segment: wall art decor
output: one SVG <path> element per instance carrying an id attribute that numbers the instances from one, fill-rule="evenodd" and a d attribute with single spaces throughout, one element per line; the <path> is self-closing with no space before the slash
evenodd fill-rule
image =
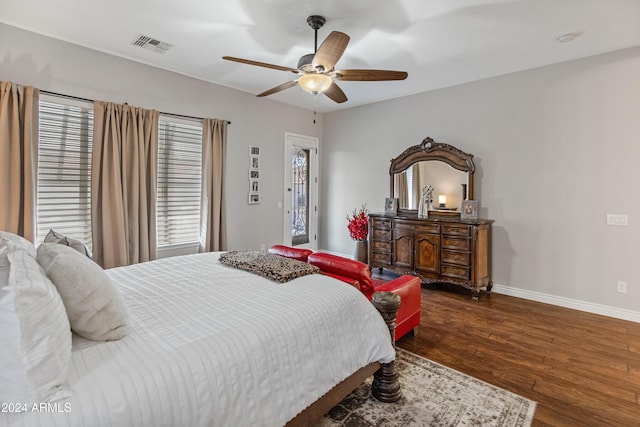
<path id="1" fill-rule="evenodd" d="M 261 148 L 258 146 L 249 145 L 249 181 L 248 204 L 252 205 L 255 204 L 259 204 L 261 199 L 260 194 L 260 178 Z"/>

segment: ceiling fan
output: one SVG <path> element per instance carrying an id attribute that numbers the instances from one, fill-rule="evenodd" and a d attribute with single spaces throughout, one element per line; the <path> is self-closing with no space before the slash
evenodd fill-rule
<path id="1" fill-rule="evenodd" d="M 334 66 L 344 52 L 350 39 L 347 34 L 336 31 L 331 32 L 318 49 L 318 30 L 325 24 L 326 20 L 323 16 L 313 15 L 307 18 L 307 23 L 315 32 L 314 53 L 302 56 L 298 61 L 297 68 L 293 68 L 229 56 L 223 56 L 223 59 L 246 64 L 290 72 L 299 75 L 297 79 L 279 85 L 257 95 L 259 97 L 267 96 L 298 85 L 306 91 L 314 94 L 323 93 L 338 104 L 347 101 L 346 95 L 335 81 L 376 81 L 403 80 L 408 76 L 407 72 L 401 71 L 365 69 L 357 69 L 335 70 Z"/>

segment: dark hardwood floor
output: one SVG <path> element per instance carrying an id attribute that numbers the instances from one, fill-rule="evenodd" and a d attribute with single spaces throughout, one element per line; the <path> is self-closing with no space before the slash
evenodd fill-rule
<path id="1" fill-rule="evenodd" d="M 417 336 L 406 336 L 397 342 L 398 347 L 415 353 L 482 380 L 536 401 L 537 405 L 533 426 L 640 426 L 640 324 L 498 294 L 482 294 L 479 302 L 472 301 L 468 290 L 444 285 L 431 285 L 422 289 L 421 323 Z"/>

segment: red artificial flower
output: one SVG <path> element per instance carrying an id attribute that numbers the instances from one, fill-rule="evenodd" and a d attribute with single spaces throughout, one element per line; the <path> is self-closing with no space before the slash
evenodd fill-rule
<path id="1" fill-rule="evenodd" d="M 353 240 L 366 240 L 368 233 L 368 218 L 367 214 L 368 212 L 364 204 L 359 210 L 354 210 L 351 216 L 347 216 L 346 218 L 348 222 L 348 228 L 350 235 Z"/>

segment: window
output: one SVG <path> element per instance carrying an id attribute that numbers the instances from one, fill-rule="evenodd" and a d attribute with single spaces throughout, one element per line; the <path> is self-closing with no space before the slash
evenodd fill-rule
<path id="1" fill-rule="evenodd" d="M 54 102 L 47 97 L 42 97 L 40 102 L 37 213 L 38 225 L 38 240 L 42 242 L 51 227 L 68 236 L 82 240 L 91 248 L 91 160 L 93 128 L 93 103 L 68 100 Z M 159 247 L 198 242 L 200 233 L 201 146 L 202 142 L 202 125 L 196 121 L 185 121 L 161 116 L 159 122 L 157 197 L 157 231 Z"/>
<path id="2" fill-rule="evenodd" d="M 88 102 L 64 101 L 64 103 L 50 102 L 43 97 L 39 104 L 38 178 L 37 209 L 38 231 L 38 241 L 42 242 L 51 227 L 62 233 L 81 240 L 91 247 L 91 158 L 93 127 L 93 104 Z"/>
<path id="3" fill-rule="evenodd" d="M 157 203 L 157 230 L 159 247 L 180 244 L 198 242 L 200 234 L 200 202 L 201 182 L 202 124 L 195 121 L 187 122 L 161 116 L 159 121 Z"/>

